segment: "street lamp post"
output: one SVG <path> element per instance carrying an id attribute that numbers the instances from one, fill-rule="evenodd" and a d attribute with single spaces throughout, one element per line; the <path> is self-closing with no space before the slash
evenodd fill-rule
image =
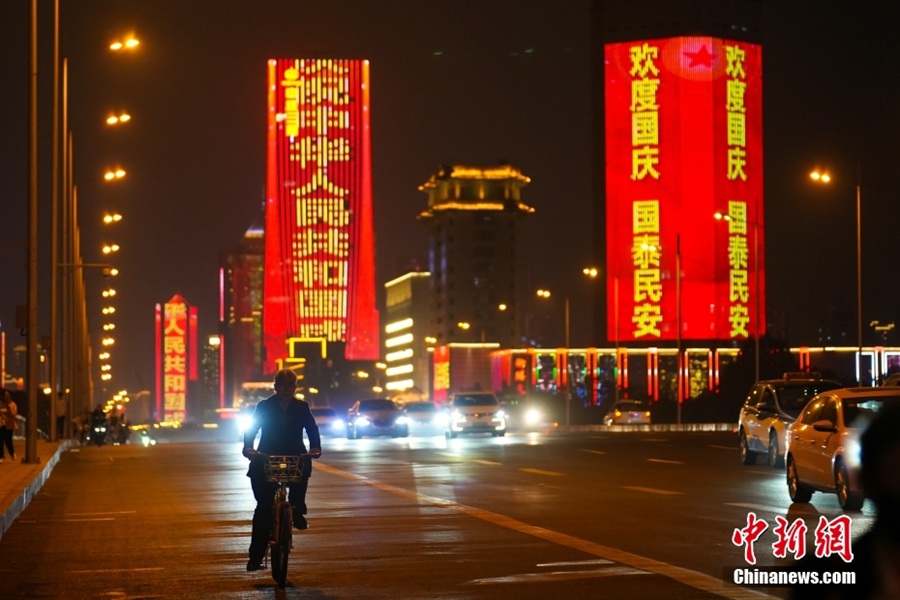
<path id="1" fill-rule="evenodd" d="M 857 262 L 856 266 L 857 274 L 857 356 L 856 361 L 857 383 L 861 385 L 862 361 L 862 268 L 861 245 L 861 186 L 858 178 L 855 188 L 856 210 L 856 246 Z M 825 184 L 831 183 L 831 175 L 826 171 L 822 172 L 815 170 L 810 173 L 810 178 L 815 182 Z"/>

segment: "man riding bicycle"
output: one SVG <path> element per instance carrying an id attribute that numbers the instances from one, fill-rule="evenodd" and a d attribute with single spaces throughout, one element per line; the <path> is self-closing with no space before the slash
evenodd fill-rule
<path id="1" fill-rule="evenodd" d="M 253 413 L 251 425 L 245 430 L 242 454 L 251 460 L 247 475 L 251 480 L 251 485 L 257 505 L 254 512 L 247 570 L 254 571 L 261 569 L 268 543 L 273 516 L 272 505 L 277 483 L 267 481 L 264 461 L 253 459 L 260 454 L 298 456 L 307 453 L 303 437 L 304 428 L 310 444 L 309 456 L 315 458 L 321 456 L 321 443 L 318 427 L 307 403 L 294 397 L 298 377 L 292 370 L 284 369 L 277 372 L 274 378 L 275 394 L 257 404 Z M 309 477 L 311 473 L 311 462 L 304 461 L 303 476 L 299 482 L 289 484 L 289 501 L 293 509 L 294 528 L 305 529 L 309 526 L 304 516 L 307 511 L 305 499 Z M 261 432 L 257 450 L 253 446 L 257 432 Z"/>

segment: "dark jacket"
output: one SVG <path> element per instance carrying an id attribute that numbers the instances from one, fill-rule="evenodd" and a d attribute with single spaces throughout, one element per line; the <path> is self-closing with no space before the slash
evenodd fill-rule
<path id="1" fill-rule="evenodd" d="M 252 448 L 257 433 L 261 432 L 257 450 L 270 455 L 299 455 L 307 452 L 303 434 L 304 428 L 312 448 L 321 448 L 321 443 L 319 430 L 308 404 L 304 401 L 293 399 L 288 405 L 286 410 L 281 408 L 276 394 L 256 404 L 251 425 L 244 433 L 244 448 Z"/>

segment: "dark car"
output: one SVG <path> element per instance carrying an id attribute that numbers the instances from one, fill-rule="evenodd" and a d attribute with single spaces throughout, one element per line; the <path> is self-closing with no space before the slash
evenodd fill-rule
<path id="1" fill-rule="evenodd" d="M 364 436 L 377 436 L 408 437 L 409 433 L 408 418 L 404 413 L 400 405 L 392 400 L 383 398 L 358 400 L 348 411 L 346 427 L 348 439 L 357 439 Z"/>
<path id="2" fill-rule="evenodd" d="M 805 373 L 787 374 L 781 379 L 766 380 L 755 383 L 749 392 L 740 412 L 738 427 L 739 443 L 742 463 L 746 465 L 754 464 L 759 454 L 766 455 L 768 464 L 774 467 L 783 467 L 786 444 L 786 434 L 788 426 L 793 423 L 807 404 L 816 394 L 843 387 L 839 382 L 823 379 L 815 374 Z"/>

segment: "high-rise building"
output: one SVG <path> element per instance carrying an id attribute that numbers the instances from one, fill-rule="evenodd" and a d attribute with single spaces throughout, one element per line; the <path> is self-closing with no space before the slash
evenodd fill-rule
<path id="1" fill-rule="evenodd" d="M 428 208 L 418 216 L 429 228 L 429 269 L 431 273 L 431 334 L 439 345 L 455 342 L 497 342 L 506 347 L 515 346 L 519 340 L 517 328 L 517 271 L 516 252 L 520 218 L 533 212 L 533 208 L 521 200 L 521 189 L 531 181 L 517 169 L 505 164 L 491 166 L 476 166 L 456 165 L 443 167 L 418 189 L 428 195 Z"/>
<path id="2" fill-rule="evenodd" d="M 392 395 L 411 389 L 430 394 L 431 356 L 429 350 L 436 341 L 431 335 L 430 308 L 430 272 L 409 272 L 384 284 L 386 296 L 384 327 L 384 348 L 385 376 L 384 389 Z"/>
<path id="3" fill-rule="evenodd" d="M 272 59 L 268 64 L 267 164 L 263 328 L 264 363 L 267 374 L 274 371 L 279 361 L 289 358 L 289 340 L 323 341 L 333 347 L 330 357 L 340 348 L 342 361 L 376 360 L 380 352 L 375 283 L 370 131 L 369 64 L 366 60 L 320 59 Z"/>
<path id="4" fill-rule="evenodd" d="M 262 214 L 259 220 L 248 228 L 236 249 L 223 257 L 220 266 L 220 340 L 219 351 L 222 358 L 222 382 L 223 408 L 241 405 L 241 386 L 247 382 L 264 382 L 271 378 L 264 376 L 262 336 L 264 233 Z"/>
<path id="5" fill-rule="evenodd" d="M 694 340 L 736 343 L 765 334 L 765 290 L 762 128 L 762 49 L 759 43 L 760 0 L 595 0 L 594 90 L 596 119 L 595 156 L 597 254 L 604 257 L 606 340 L 654 344 L 660 341 Z"/>

